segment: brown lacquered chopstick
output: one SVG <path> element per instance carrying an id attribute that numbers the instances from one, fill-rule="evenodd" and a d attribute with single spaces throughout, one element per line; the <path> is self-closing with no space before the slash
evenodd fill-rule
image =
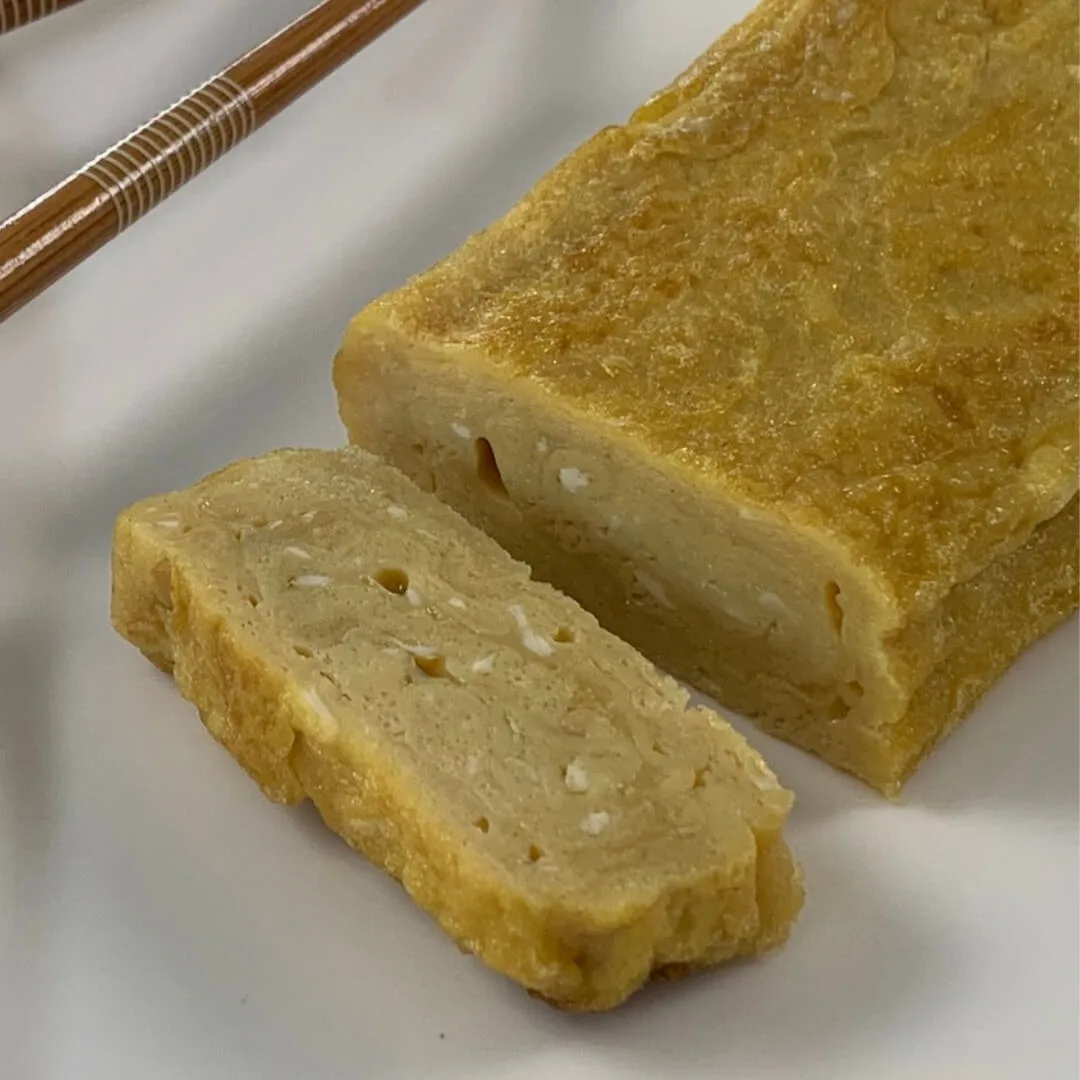
<path id="1" fill-rule="evenodd" d="M 0 0 L 0 35 L 40 19 L 80 2 L 80 0 Z"/>
<path id="2" fill-rule="evenodd" d="M 0 322 L 9 316 L 277 114 L 423 1 L 418 0 L 325 0 L 321 4 L 11 218 L 0 226 Z"/>

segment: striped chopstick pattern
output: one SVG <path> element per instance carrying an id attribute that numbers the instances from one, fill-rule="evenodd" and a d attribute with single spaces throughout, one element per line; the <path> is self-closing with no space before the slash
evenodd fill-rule
<path id="1" fill-rule="evenodd" d="M 246 90 L 226 75 L 219 75 L 141 127 L 131 135 L 80 170 L 81 174 L 96 182 L 110 198 L 116 213 L 119 234 L 251 134 L 257 125 L 255 106 Z"/>

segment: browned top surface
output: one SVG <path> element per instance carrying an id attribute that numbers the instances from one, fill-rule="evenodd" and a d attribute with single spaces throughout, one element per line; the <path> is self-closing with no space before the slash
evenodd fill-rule
<path id="1" fill-rule="evenodd" d="M 592 418 L 619 422 L 625 434 L 749 501 L 825 529 L 878 574 L 903 604 L 927 605 L 1058 509 L 1076 489 L 1077 375 L 1077 10 L 1074 0 L 768 0 L 623 126 L 603 130 L 544 178 L 515 210 L 442 263 L 366 310 L 362 321 L 389 324 L 411 337 L 467 347 Z"/>

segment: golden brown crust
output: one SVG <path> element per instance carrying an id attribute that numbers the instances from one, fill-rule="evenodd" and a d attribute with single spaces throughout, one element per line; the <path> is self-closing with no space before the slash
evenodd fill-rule
<path id="1" fill-rule="evenodd" d="M 445 261 L 361 313 L 357 326 L 393 328 L 413 340 L 483 357 L 495 369 L 532 382 L 590 422 L 619 424 L 624 435 L 734 497 L 819 531 L 872 573 L 905 616 L 928 611 L 956 584 L 1024 542 L 1037 524 L 1059 512 L 1077 490 L 1077 14 L 1072 0 L 940 4 L 935 0 L 768 0 L 623 126 L 604 130 L 551 172 L 513 211 Z"/>

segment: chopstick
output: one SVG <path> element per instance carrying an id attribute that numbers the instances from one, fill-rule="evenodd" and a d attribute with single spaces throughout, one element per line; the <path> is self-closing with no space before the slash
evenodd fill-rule
<path id="1" fill-rule="evenodd" d="M 0 228 L 0 323 L 172 194 L 416 7 L 423 0 L 326 0 L 2 224 Z"/>
<path id="2" fill-rule="evenodd" d="M 0 35 L 51 15 L 58 11 L 80 2 L 80 0 L 0 0 Z"/>

